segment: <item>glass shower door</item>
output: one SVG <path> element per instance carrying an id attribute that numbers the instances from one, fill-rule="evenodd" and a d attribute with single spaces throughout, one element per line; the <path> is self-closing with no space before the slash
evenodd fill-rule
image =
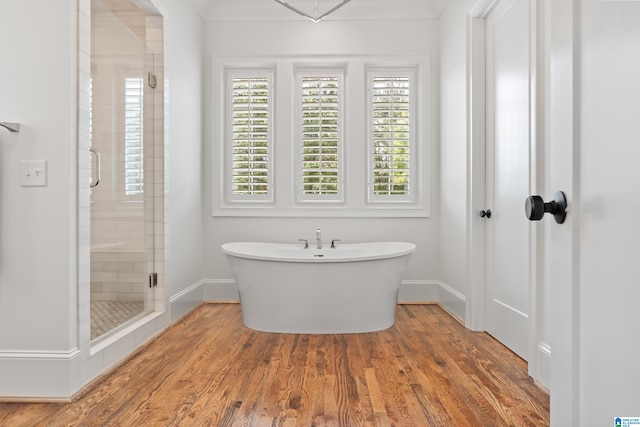
<path id="1" fill-rule="evenodd" d="M 153 129 L 154 93 L 148 82 L 152 74 L 153 54 L 138 35 L 100 1 L 92 1 L 91 92 L 91 130 L 92 176 L 90 206 L 91 258 L 91 340 L 103 339 L 153 310 L 154 290 L 152 280 L 154 261 Z"/>

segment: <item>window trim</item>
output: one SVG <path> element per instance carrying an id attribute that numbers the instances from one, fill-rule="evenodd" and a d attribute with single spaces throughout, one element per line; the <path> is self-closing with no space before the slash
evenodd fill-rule
<path id="1" fill-rule="evenodd" d="M 211 127 L 211 167 L 208 171 L 212 184 L 211 214 L 215 217 L 247 217 L 308 218 L 321 216 L 328 218 L 426 218 L 431 216 L 431 186 L 433 170 L 431 163 L 433 149 L 432 106 L 435 101 L 431 93 L 430 57 L 426 55 L 361 56 L 355 55 L 317 56 L 291 55 L 287 56 L 222 56 L 212 58 Z M 367 68 L 415 68 L 417 94 L 415 115 L 418 119 L 415 136 L 416 148 L 415 156 L 417 176 L 415 202 L 369 202 L 367 195 L 368 167 L 366 163 L 368 146 L 367 141 Z M 303 202 L 297 199 L 295 142 L 297 138 L 296 121 L 296 67 L 316 68 L 328 64 L 344 66 L 345 72 L 343 110 L 345 119 L 343 125 L 343 203 L 322 201 Z M 274 73 L 273 96 L 272 144 L 271 148 L 273 199 L 269 202 L 251 200 L 229 201 L 227 194 L 227 138 L 226 73 L 228 69 L 244 70 L 269 69 Z"/>

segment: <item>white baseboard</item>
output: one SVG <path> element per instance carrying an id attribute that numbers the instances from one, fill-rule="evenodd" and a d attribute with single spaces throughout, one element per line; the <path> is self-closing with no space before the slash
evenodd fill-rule
<path id="1" fill-rule="evenodd" d="M 238 290 L 234 280 L 230 279 L 203 279 L 204 291 L 204 301 L 233 302 L 238 302 L 240 298 Z"/>
<path id="2" fill-rule="evenodd" d="M 439 286 L 437 282 L 432 281 L 412 280 L 403 280 L 399 288 L 398 299 L 399 303 L 438 302 L 438 290 Z"/>
<path id="3" fill-rule="evenodd" d="M 537 372 L 534 373 L 534 379 L 545 387 L 550 390 L 551 388 L 551 349 L 550 345 L 544 342 L 539 342 L 536 348 L 537 367 L 536 368 Z"/>
<path id="4" fill-rule="evenodd" d="M 80 362 L 81 356 L 80 351 L 76 348 L 66 352 L 26 351 L 0 351 L 0 396 L 2 401 L 20 401 L 24 399 L 44 399 L 52 401 L 68 401 L 79 381 Z"/>
<path id="5" fill-rule="evenodd" d="M 464 295 L 442 282 L 438 282 L 438 303 L 444 307 L 448 312 L 456 317 L 464 324 L 465 322 L 465 309 L 466 299 Z"/>
<path id="6" fill-rule="evenodd" d="M 45 360 L 69 360 L 79 355 L 80 351 L 76 348 L 69 351 L 42 352 L 38 351 L 0 351 L 0 360 L 5 359 L 22 359 Z"/>
<path id="7" fill-rule="evenodd" d="M 171 318 L 171 323 L 174 323 L 186 315 L 202 303 L 204 299 L 204 281 L 201 280 L 169 298 Z"/>
<path id="8" fill-rule="evenodd" d="M 399 288 L 398 303 L 437 303 L 442 305 L 451 313 L 463 321 L 465 310 L 465 297 L 461 294 L 440 281 L 413 280 L 403 280 Z M 231 302 L 238 302 L 240 297 L 234 279 L 207 279 L 202 281 L 204 289 L 204 301 Z"/>

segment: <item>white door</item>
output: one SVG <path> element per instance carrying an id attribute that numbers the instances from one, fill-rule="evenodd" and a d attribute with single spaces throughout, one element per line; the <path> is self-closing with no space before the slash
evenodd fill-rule
<path id="1" fill-rule="evenodd" d="M 485 330 L 524 359 L 528 361 L 530 247 L 529 224 L 524 215 L 524 201 L 529 194 L 530 178 L 530 0 L 502 0 L 486 19 L 487 120 L 486 159 L 486 209 L 491 210 L 491 216 L 486 215 L 486 251 Z"/>
<path id="2" fill-rule="evenodd" d="M 550 252 L 551 345 L 552 354 L 551 425 L 614 426 L 619 416 L 621 425 L 638 425 L 624 417 L 640 418 L 640 338 L 640 225 L 637 218 L 640 207 L 640 81 L 640 1 L 615 1 L 563 2 L 552 0 L 551 5 L 551 115 L 550 179 L 549 192 L 563 190 L 567 192 L 569 210 L 566 223 L 553 226 L 546 251 Z"/>

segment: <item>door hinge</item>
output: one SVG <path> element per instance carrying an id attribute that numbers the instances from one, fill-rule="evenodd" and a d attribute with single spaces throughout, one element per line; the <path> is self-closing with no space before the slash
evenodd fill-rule
<path id="1" fill-rule="evenodd" d="M 157 87 L 157 76 L 154 74 L 150 72 L 148 74 L 148 86 L 154 89 Z"/>
<path id="2" fill-rule="evenodd" d="M 158 285 L 158 274 L 156 273 L 150 273 L 149 276 L 149 287 L 154 287 Z"/>

